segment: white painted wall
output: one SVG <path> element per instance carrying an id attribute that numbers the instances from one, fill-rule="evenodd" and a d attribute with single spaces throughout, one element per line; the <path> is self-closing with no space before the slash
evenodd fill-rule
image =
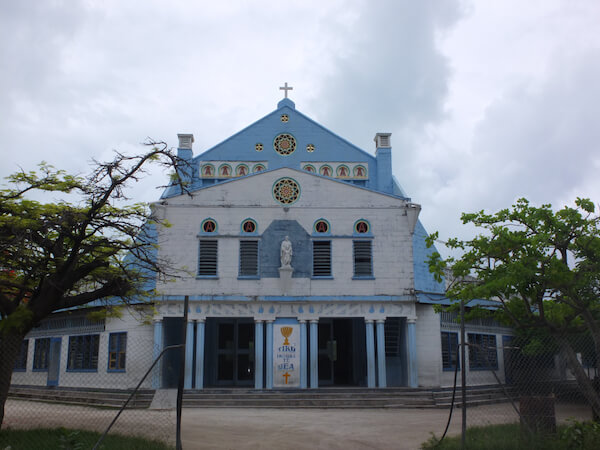
<path id="1" fill-rule="evenodd" d="M 158 283 L 158 291 L 167 295 L 284 295 L 279 278 L 263 278 L 259 280 L 238 280 L 240 225 L 245 218 L 252 217 L 258 222 L 258 234 L 262 233 L 274 220 L 296 220 L 310 236 L 315 220 L 325 218 L 330 222 L 332 235 L 352 236 L 354 222 L 361 218 L 369 220 L 375 238 L 373 242 L 373 264 L 375 280 L 353 280 L 352 239 L 332 239 L 332 266 L 333 280 L 293 279 L 287 294 L 292 296 L 333 295 L 410 295 L 413 287 L 412 242 L 413 215 L 406 212 L 415 208 L 403 200 L 363 189 L 347 184 L 289 169 L 281 169 L 210 187 L 194 193 L 194 197 L 181 196 L 167 200 L 166 205 L 156 207 L 157 214 L 166 219 L 172 226 L 158 230 L 161 256 L 170 260 L 181 270 L 182 278 L 173 283 Z M 199 231 L 202 221 L 210 217 L 218 222 L 218 279 L 196 279 Z M 272 198 L 272 184 L 283 176 L 293 177 L 301 185 L 301 197 L 286 209 Z"/>
<path id="2" fill-rule="evenodd" d="M 59 387 L 85 387 L 111 389 L 126 389 L 135 387 L 151 364 L 153 360 L 153 326 L 139 322 L 138 314 L 133 314 L 125 308 L 122 318 L 110 318 L 106 320 L 105 332 L 91 334 L 100 334 L 97 371 L 83 372 L 67 371 L 69 337 L 89 333 L 81 333 L 62 335 L 60 361 Z M 126 372 L 108 372 L 108 341 L 110 332 L 127 332 Z M 32 371 L 36 338 L 60 336 L 51 334 L 47 336 L 29 337 L 27 368 L 26 372 L 13 372 L 12 384 L 47 386 L 47 371 Z M 143 384 L 141 388 L 151 388 L 151 377 Z"/>

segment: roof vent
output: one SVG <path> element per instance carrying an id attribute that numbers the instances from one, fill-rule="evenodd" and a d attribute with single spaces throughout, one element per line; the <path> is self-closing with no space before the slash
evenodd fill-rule
<path id="1" fill-rule="evenodd" d="M 377 133 L 375 136 L 374 140 L 376 143 L 376 148 L 391 148 L 391 133 Z"/>
<path id="2" fill-rule="evenodd" d="M 194 139 L 193 134 L 178 134 L 179 144 L 178 148 L 183 149 L 192 149 L 192 145 L 194 141 Z"/>

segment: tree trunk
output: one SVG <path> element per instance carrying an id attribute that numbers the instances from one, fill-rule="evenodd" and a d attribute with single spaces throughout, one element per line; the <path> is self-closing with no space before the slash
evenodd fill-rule
<path id="1" fill-rule="evenodd" d="M 13 371 L 16 360 L 19 354 L 24 335 L 20 333 L 13 332 L 0 336 L 0 420 L 0 429 L 1 429 L 4 419 L 5 406 L 11 381 Z"/>
<path id="2" fill-rule="evenodd" d="M 560 351 L 563 356 L 566 360 L 569 367 L 572 371 L 574 375 L 581 392 L 592 408 L 594 415 L 596 416 L 600 415 L 600 397 L 595 389 L 593 384 L 585 372 L 581 364 L 577 358 L 576 354 L 567 338 L 563 336 L 556 336 Z"/>

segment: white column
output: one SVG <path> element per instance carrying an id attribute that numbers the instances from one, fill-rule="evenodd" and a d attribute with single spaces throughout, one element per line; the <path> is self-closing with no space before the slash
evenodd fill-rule
<path id="1" fill-rule="evenodd" d="M 318 388 L 318 319 L 310 320 L 310 388 Z"/>
<path id="2" fill-rule="evenodd" d="M 367 388 L 373 388 L 376 386 L 375 373 L 375 354 L 374 335 L 374 331 L 373 320 L 369 320 L 365 319 L 366 331 L 366 340 L 367 362 Z"/>
<path id="3" fill-rule="evenodd" d="M 383 388 L 387 387 L 386 378 L 386 372 L 385 339 L 385 327 L 384 329 L 385 320 L 377 320 L 376 325 L 377 351 L 377 358 L 378 380 L 378 387 Z"/>
<path id="4" fill-rule="evenodd" d="M 205 336 L 205 323 L 204 319 L 202 319 L 197 321 L 196 342 L 196 357 L 195 380 L 195 384 L 194 382 L 195 389 L 203 389 L 204 385 L 204 358 Z"/>
<path id="5" fill-rule="evenodd" d="M 162 350 L 163 345 L 162 322 L 161 318 L 154 321 L 154 332 L 153 359 L 155 360 L 160 354 Z M 158 362 L 154 369 L 152 385 L 154 389 L 159 389 L 161 386 L 161 376 L 162 362 Z"/>
<path id="6" fill-rule="evenodd" d="M 409 387 L 418 387 L 418 369 L 417 360 L 416 337 L 416 318 L 407 318 L 407 339 L 408 357 L 409 379 Z"/>
<path id="7" fill-rule="evenodd" d="M 263 322 L 260 320 L 255 320 L 255 389 L 263 389 L 263 378 L 264 354 L 263 349 L 264 345 L 263 336 Z"/>
<path id="8" fill-rule="evenodd" d="M 307 333 L 306 320 L 299 320 L 300 326 L 300 387 L 304 389 L 307 388 L 307 353 L 308 355 L 307 346 Z"/>
<path id="9" fill-rule="evenodd" d="M 268 320 L 266 324 L 266 389 L 273 389 L 273 320 Z"/>
<path id="10" fill-rule="evenodd" d="M 184 389 L 192 389 L 193 360 L 194 352 L 194 321 L 188 321 L 186 328 L 186 337 L 185 360 L 184 387 Z"/>

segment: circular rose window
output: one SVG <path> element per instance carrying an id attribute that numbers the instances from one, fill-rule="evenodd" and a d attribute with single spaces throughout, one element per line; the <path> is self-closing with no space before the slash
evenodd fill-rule
<path id="1" fill-rule="evenodd" d="M 275 182 L 273 186 L 273 195 L 276 200 L 280 203 L 286 205 L 293 203 L 299 198 L 300 192 L 300 188 L 297 182 L 290 178 L 282 178 Z"/>
<path id="2" fill-rule="evenodd" d="M 295 139 L 292 135 L 288 134 L 280 134 L 275 138 L 274 143 L 274 147 L 275 151 L 281 155 L 285 156 L 289 155 L 295 151 L 296 147 L 296 143 Z"/>

